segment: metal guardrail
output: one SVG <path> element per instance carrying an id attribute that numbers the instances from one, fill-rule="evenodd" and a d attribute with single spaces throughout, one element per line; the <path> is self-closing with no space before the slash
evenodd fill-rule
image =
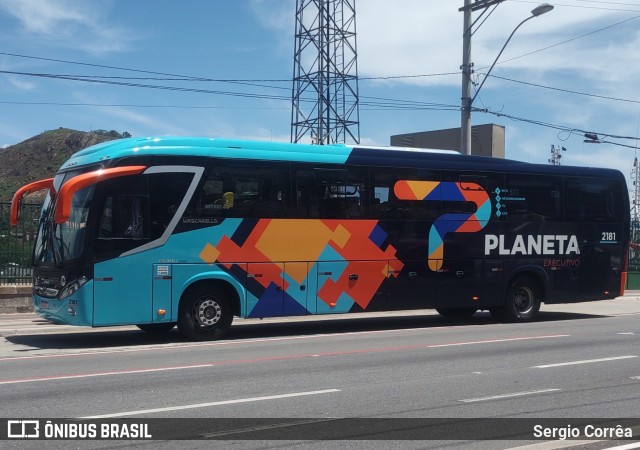
<path id="1" fill-rule="evenodd" d="M 37 231 L 41 206 L 37 204 L 23 204 L 21 208 L 20 219 L 17 227 L 12 227 L 9 221 L 11 204 L 6 202 L 0 202 L 0 285 L 31 284 L 32 280 L 31 257 Z"/>

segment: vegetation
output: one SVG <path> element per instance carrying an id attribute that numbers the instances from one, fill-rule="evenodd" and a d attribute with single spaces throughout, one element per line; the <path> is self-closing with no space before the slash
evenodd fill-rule
<path id="1" fill-rule="evenodd" d="M 116 131 L 97 130 L 89 132 L 84 132 L 61 127 L 57 129 L 44 132 L 15 145 L 0 150 L 0 202 L 10 202 L 14 192 L 20 187 L 34 180 L 51 177 L 63 163 L 74 153 L 85 148 L 102 142 L 131 136 L 129 132 L 120 133 Z"/>
<path id="2" fill-rule="evenodd" d="M 54 130 L 49 130 L 15 145 L 0 150 L 0 283 L 15 282 L 30 282 L 26 272 L 31 264 L 31 256 L 33 244 L 37 229 L 39 212 L 44 195 L 40 193 L 28 197 L 22 207 L 20 224 L 15 228 L 9 225 L 10 202 L 17 189 L 34 180 L 52 177 L 58 169 L 72 154 L 85 148 L 102 142 L 131 136 L 129 132 L 119 133 L 113 130 L 99 130 L 84 132 L 61 127 Z"/>

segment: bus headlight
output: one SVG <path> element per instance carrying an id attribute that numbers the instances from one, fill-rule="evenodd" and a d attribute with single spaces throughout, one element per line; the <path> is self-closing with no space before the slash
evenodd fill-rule
<path id="1" fill-rule="evenodd" d="M 61 291 L 59 299 L 62 300 L 72 295 L 78 291 L 83 285 L 87 283 L 88 279 L 84 276 L 67 284 L 65 288 Z"/>

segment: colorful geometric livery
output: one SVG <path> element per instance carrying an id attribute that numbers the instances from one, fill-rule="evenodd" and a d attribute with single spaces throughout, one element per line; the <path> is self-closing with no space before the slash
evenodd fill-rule
<path id="1" fill-rule="evenodd" d="M 273 310 L 273 304 L 281 304 L 288 315 L 351 311 L 355 304 L 364 311 L 385 279 L 392 276 L 396 277 L 403 267 L 403 263 L 396 258 L 396 249 L 387 242 L 387 233 L 374 221 L 251 219 L 227 219 L 221 224 L 211 230 L 215 232 L 200 253 L 200 258 L 210 265 L 219 264 L 231 273 L 238 270 L 247 271 L 247 317 L 262 317 L 281 314 Z M 306 293 L 316 284 L 317 299 L 322 301 L 314 304 L 315 310 L 307 306 Z M 320 264 L 324 265 L 324 269 L 318 270 Z"/>
<path id="2" fill-rule="evenodd" d="M 450 201 L 471 202 L 476 205 L 476 212 L 469 214 L 457 214 L 451 213 L 443 215 L 436 219 L 429 230 L 428 267 L 433 271 L 439 271 L 443 265 L 444 245 L 444 238 L 446 234 L 460 232 L 477 232 L 484 228 L 489 221 L 491 214 L 491 203 L 487 192 L 476 183 L 458 182 L 442 182 L 401 180 L 395 183 L 394 192 L 398 199 L 405 200 L 442 201 Z"/>

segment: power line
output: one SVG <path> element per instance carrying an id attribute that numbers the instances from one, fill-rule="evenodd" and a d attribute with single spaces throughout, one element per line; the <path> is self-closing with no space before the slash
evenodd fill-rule
<path id="1" fill-rule="evenodd" d="M 625 102 L 630 103 L 640 103 L 640 101 L 636 100 L 627 99 L 607 96 L 576 91 L 544 85 L 512 79 L 491 74 L 488 76 L 495 78 L 511 82 L 535 87 L 578 95 L 603 99 L 608 100 Z"/>
<path id="2" fill-rule="evenodd" d="M 577 134 L 583 136 L 588 134 L 616 139 L 639 140 L 640 138 L 636 136 L 623 136 L 580 129 L 572 127 L 568 127 L 527 118 L 520 117 L 500 112 L 496 112 L 486 109 L 475 109 L 476 112 L 481 112 L 518 121 L 549 128 L 572 134 Z M 604 143 L 637 149 L 637 146 L 629 146 L 629 145 L 600 140 L 600 142 Z"/>
<path id="3" fill-rule="evenodd" d="M 508 62 L 534 54 L 552 48 L 583 38 L 620 25 L 633 20 L 640 18 L 640 14 L 636 16 L 632 17 L 613 24 L 607 26 L 563 41 L 541 48 L 518 56 L 503 60 L 496 64 L 502 64 Z M 480 70 L 486 69 L 486 67 L 479 69 Z"/>
<path id="4" fill-rule="evenodd" d="M 605 10 L 610 11 L 633 12 L 640 12 L 640 9 L 631 9 L 615 8 L 594 6 L 578 5 L 558 3 L 557 4 L 554 0 L 553 5 L 557 7 L 557 6 L 574 8 L 586 9 Z M 511 0 L 518 3 L 527 3 L 536 4 L 540 2 L 531 0 Z M 620 3 L 621 5 L 628 6 L 633 6 L 637 7 L 639 5 L 628 4 L 624 4 Z M 591 3 L 610 4 L 615 4 L 617 3 L 597 2 L 593 2 Z"/>

